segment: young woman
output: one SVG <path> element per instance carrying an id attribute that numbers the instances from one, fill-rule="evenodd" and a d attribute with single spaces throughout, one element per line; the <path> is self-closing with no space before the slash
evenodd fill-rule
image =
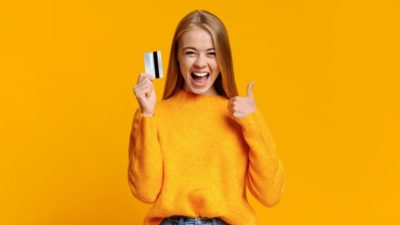
<path id="1" fill-rule="evenodd" d="M 264 120 L 263 115 L 256 106 L 252 90 L 254 82 L 249 83 L 246 96 L 238 97 L 235 81 L 230 46 L 226 29 L 221 20 L 208 11 L 196 10 L 185 16 L 178 25 L 173 38 L 163 99 L 157 103 L 155 90 L 152 83 L 153 79 L 149 74 L 140 73 L 134 92 L 140 106 L 135 113 L 132 125 L 129 149 L 129 162 L 128 175 L 130 188 L 134 196 L 141 201 L 153 204 L 144 221 L 144 225 L 196 225 L 200 224 L 217 225 L 229 224 L 236 225 L 256 225 L 255 212 L 247 201 L 246 184 L 254 197 L 267 207 L 271 207 L 278 203 L 284 191 L 285 181 L 285 173 L 281 162 L 275 150 L 275 143 Z"/>

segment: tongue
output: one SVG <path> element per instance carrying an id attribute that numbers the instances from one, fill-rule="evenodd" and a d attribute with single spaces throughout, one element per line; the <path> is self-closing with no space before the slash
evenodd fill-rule
<path id="1" fill-rule="evenodd" d="M 203 77 L 195 76 L 194 75 L 194 80 L 197 82 L 203 82 L 207 80 L 207 76 L 201 76 Z"/>

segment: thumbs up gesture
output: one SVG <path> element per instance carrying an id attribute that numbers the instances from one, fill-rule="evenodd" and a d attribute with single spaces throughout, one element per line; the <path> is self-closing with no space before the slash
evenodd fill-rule
<path id="1" fill-rule="evenodd" d="M 231 114 L 235 119 L 239 119 L 244 117 L 250 114 L 256 110 L 255 99 L 254 101 L 253 91 L 254 81 L 253 81 L 248 84 L 247 93 L 248 94 L 244 97 L 237 96 L 230 98 L 228 104 L 228 108 Z"/>

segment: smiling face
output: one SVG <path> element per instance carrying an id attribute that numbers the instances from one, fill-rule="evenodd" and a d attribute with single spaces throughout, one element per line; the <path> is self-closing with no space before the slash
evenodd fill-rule
<path id="1" fill-rule="evenodd" d="M 201 95 L 218 95 L 213 85 L 220 72 L 220 69 L 217 62 L 216 53 L 211 36 L 208 32 L 200 28 L 196 27 L 184 33 L 178 41 L 178 59 L 181 73 L 185 81 L 184 88 L 185 91 Z"/>

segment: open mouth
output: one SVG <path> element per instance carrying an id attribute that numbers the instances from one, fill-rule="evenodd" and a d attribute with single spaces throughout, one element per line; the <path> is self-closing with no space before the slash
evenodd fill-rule
<path id="1" fill-rule="evenodd" d="M 203 86 L 206 82 L 208 79 L 210 75 L 211 74 L 207 72 L 195 73 L 192 72 L 191 75 L 193 83 L 198 86 Z"/>

